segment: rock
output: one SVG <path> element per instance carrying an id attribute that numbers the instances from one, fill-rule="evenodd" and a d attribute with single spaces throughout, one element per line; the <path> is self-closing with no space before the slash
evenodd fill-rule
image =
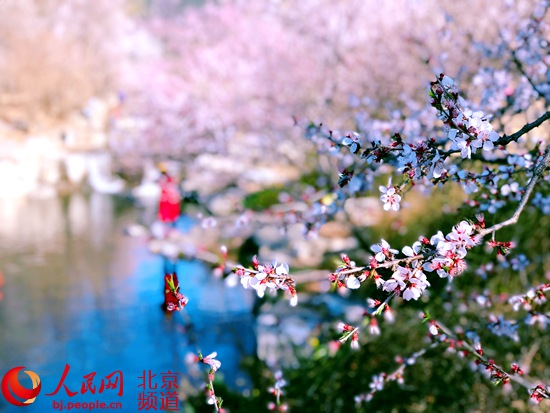
<path id="1" fill-rule="evenodd" d="M 320 228 L 319 233 L 319 237 L 332 238 L 343 238 L 351 236 L 351 229 L 348 223 L 342 222 L 331 221 L 326 223 Z"/>
<path id="2" fill-rule="evenodd" d="M 373 226 L 381 217 L 382 211 L 382 205 L 378 198 L 372 197 L 365 197 L 361 198 L 351 198 L 347 199 L 344 205 L 344 208 L 348 215 L 352 225 L 360 227 Z"/>
<path id="3" fill-rule="evenodd" d="M 260 167 L 257 165 L 250 165 L 239 177 L 238 182 L 239 186 L 249 193 L 258 191 L 267 187 L 281 185 L 293 180 L 297 180 L 300 176 L 300 171 L 296 168 L 281 164 L 280 165 L 270 164 L 269 167 Z"/>
<path id="4" fill-rule="evenodd" d="M 144 237 L 150 234 L 148 228 L 143 225 L 137 224 L 131 224 L 126 227 L 124 231 L 126 235 L 130 236 L 131 237 Z"/>
<path id="5" fill-rule="evenodd" d="M 231 214 L 235 212 L 241 204 L 244 195 L 242 190 L 235 188 L 227 190 L 212 198 L 208 204 L 208 207 L 212 213 L 216 216 L 226 216 Z"/>
<path id="6" fill-rule="evenodd" d="M 99 152 L 91 155 L 88 158 L 88 181 L 93 190 L 100 193 L 109 194 L 116 194 L 122 192 L 125 186 L 125 182 L 123 180 L 112 175 L 111 168 L 111 155 L 107 152 Z"/>
<path id="7" fill-rule="evenodd" d="M 287 243 L 287 237 L 285 233 L 279 228 L 275 226 L 267 225 L 258 229 L 255 234 L 257 239 L 258 244 L 262 246 L 268 246 L 272 248 L 280 248 Z"/>
<path id="8" fill-rule="evenodd" d="M 326 239 L 325 249 L 329 252 L 338 252 L 345 251 L 357 248 L 358 244 L 357 238 L 352 237 L 348 237 L 346 238 L 332 238 Z"/>
<path id="9" fill-rule="evenodd" d="M 83 181 L 87 174 L 88 169 L 86 160 L 86 156 L 82 153 L 70 153 L 65 156 L 64 161 L 66 175 L 70 183 L 74 185 L 80 185 Z"/>
<path id="10" fill-rule="evenodd" d="M 297 240 L 292 243 L 292 251 L 295 258 L 294 264 L 298 266 L 309 267 L 314 267 L 318 265 L 322 262 L 324 253 L 325 251 L 321 243 L 318 242 L 318 240 L 305 240 L 297 241 Z"/>

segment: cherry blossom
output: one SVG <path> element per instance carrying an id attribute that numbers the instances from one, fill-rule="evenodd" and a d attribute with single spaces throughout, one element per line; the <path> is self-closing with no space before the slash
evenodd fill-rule
<path id="1" fill-rule="evenodd" d="M 352 276 L 347 277 L 346 282 L 346 287 L 350 289 L 357 289 L 359 288 L 361 284 L 359 280 L 354 275 L 350 275 Z"/>
<path id="2" fill-rule="evenodd" d="M 279 263 L 275 260 L 261 264 L 255 255 L 253 258 L 253 269 L 247 269 L 243 267 L 239 267 L 233 268 L 233 273 L 239 277 L 242 285 L 245 289 L 254 289 L 259 297 L 263 297 L 267 289 L 272 292 L 278 290 L 282 290 L 286 292 L 290 295 L 290 306 L 296 306 L 298 302 L 298 296 L 295 287 L 295 281 L 289 276 L 289 267 L 287 263 Z"/>
<path id="3" fill-rule="evenodd" d="M 404 289 L 406 285 L 404 279 L 399 272 L 395 272 L 391 277 L 391 278 L 384 282 L 383 289 L 384 291 L 393 292 L 399 294 Z M 405 276 L 408 276 L 408 269 L 400 267 L 403 271 L 407 271 Z"/>
<path id="4" fill-rule="evenodd" d="M 400 206 L 401 196 L 397 192 L 397 188 L 389 184 L 388 187 L 380 186 L 379 189 L 382 194 L 380 199 L 384 204 L 384 210 L 389 211 L 390 209 L 396 211 L 400 210 Z"/>
<path id="5" fill-rule="evenodd" d="M 372 390 L 376 391 L 380 391 L 384 388 L 385 380 L 386 375 L 383 373 L 379 375 L 373 375 L 372 380 L 369 386 Z"/>
<path id="6" fill-rule="evenodd" d="M 388 242 L 383 239 L 382 239 L 380 243 L 379 244 L 375 244 L 371 246 L 371 250 L 376 254 L 375 257 L 378 262 L 383 262 L 388 258 L 392 259 L 391 258 L 394 254 L 398 253 L 398 251 L 394 249 L 391 248 Z"/>
<path id="7" fill-rule="evenodd" d="M 433 336 L 437 336 L 439 333 L 439 326 L 438 326 L 436 321 L 434 320 L 429 320 L 429 331 Z M 430 317 L 426 318 L 429 319 L 429 318 Z"/>
<path id="8" fill-rule="evenodd" d="M 430 284 L 427 280 L 425 275 L 421 270 L 416 270 L 408 280 L 407 288 L 403 292 L 403 297 L 406 301 L 412 299 L 417 300 L 421 296 L 423 292 Z"/>
<path id="9" fill-rule="evenodd" d="M 306 137 L 323 157 L 323 168 L 333 167 L 333 175 L 329 177 L 319 166 L 314 172 L 321 177 L 300 196 L 289 191 L 279 197 L 279 202 L 288 204 L 290 200 L 303 200 L 303 210 L 287 214 L 284 223 L 303 223 L 305 235 L 310 239 L 330 220 L 337 220 L 347 199 L 372 195 L 376 190 L 375 183 L 392 176 L 387 185 L 379 187 L 384 210 L 400 211 L 402 201 L 411 192 L 428 196 L 446 185 L 464 189 L 456 192 L 462 199 L 464 210 L 445 204 L 444 209 L 457 214 L 456 225 L 420 237 L 411 245 L 393 249 L 385 239 L 371 247 L 373 258 L 359 248 L 353 251 L 357 264 L 345 254 L 329 278 L 338 291 L 358 289 L 371 281 L 377 289 L 368 300 L 361 326 L 340 325 L 341 340 L 329 342 L 332 349 L 349 340 L 351 349 L 360 349 L 359 329 L 366 329 L 373 336 L 381 333 L 377 318 L 382 315 L 385 321 L 393 321 L 401 306 L 422 306 L 433 303 L 429 293 L 432 284 L 445 284 L 442 295 L 443 307 L 435 309 L 442 315 L 453 309 L 461 322 L 450 330 L 441 321 L 428 318 L 428 335 L 422 349 L 407 358 L 395 358 L 400 367 L 393 373 L 381 373 L 373 378 L 370 388 L 356 398 L 358 402 L 367 401 L 389 381 L 402 382 L 404 369 L 433 346 L 442 346 L 449 354 L 474 361 L 496 384 L 515 380 L 494 360 L 485 358 L 480 346 L 470 345 L 468 341 L 479 342 L 467 328 L 487 328 L 502 340 L 517 339 L 518 325 L 544 327 L 547 319 L 538 306 L 546 301 L 545 292 L 532 288 L 511 298 L 484 289 L 463 294 L 454 277 L 476 277 L 474 271 L 466 272 L 469 262 L 477 263 L 484 251 L 487 259 L 479 273 L 487 280 L 506 265 L 524 272 L 527 264 L 517 256 L 509 258 L 488 253 L 487 244 L 502 252 L 513 244 L 509 241 L 495 241 L 495 234 L 503 227 L 514 224 L 530 199 L 539 207 L 544 207 L 548 180 L 548 151 L 545 143 L 527 135 L 549 119 L 550 115 L 543 112 L 547 91 L 544 81 L 531 70 L 544 56 L 524 33 L 523 40 L 530 47 L 497 48 L 485 51 L 493 60 L 504 53 L 512 53 L 521 66 L 516 73 L 511 73 L 509 64 L 457 77 L 457 81 L 444 74 L 439 74 L 429 87 L 429 101 L 425 104 L 400 102 L 407 110 L 400 110 L 397 105 L 382 106 L 375 100 L 353 99 L 353 107 L 359 111 L 370 104 L 377 109 L 355 115 L 356 132 L 345 132 L 309 122 L 303 129 Z M 254 289 L 261 296 L 267 291 L 284 290 L 295 305 L 297 299 L 295 284 L 289 273 L 288 265 L 274 261 L 263 263 L 254 258 L 250 268 L 238 266 L 234 271 L 245 288 Z M 539 102 L 525 113 L 526 125 L 515 129 L 508 120 L 518 108 L 525 108 L 536 98 Z M 512 206 L 515 211 L 511 218 L 497 222 L 499 209 Z M 495 312 L 498 304 L 518 318 L 511 320 L 499 314 L 488 316 L 490 310 Z M 490 77 L 498 85 L 485 94 L 485 82 Z M 410 232 L 402 222 L 395 222 L 392 228 Z M 371 115 L 383 107 L 388 109 L 382 118 Z M 478 91 L 468 89 L 467 80 L 471 76 Z M 476 246 L 480 252 L 474 259 L 468 254 Z M 511 309 L 527 311 L 528 315 L 512 313 Z M 478 215 L 480 211 L 487 211 L 487 221 Z M 531 199 L 535 185 L 540 195 Z M 515 381 L 523 387 L 529 387 L 530 383 Z M 475 312 L 475 323 L 467 318 Z M 465 93 L 459 89 L 458 78 L 462 83 Z M 491 240 L 482 244 L 482 239 L 490 236 Z M 402 213 L 391 215 L 401 220 Z M 297 153 L 302 148 L 292 147 Z"/>
<path id="10" fill-rule="evenodd" d="M 381 331 L 377 321 L 376 320 L 374 317 L 370 319 L 369 324 L 369 333 L 372 335 L 380 335 Z"/>
<path id="11" fill-rule="evenodd" d="M 213 352 L 207 356 L 201 358 L 199 355 L 199 360 L 203 363 L 209 365 L 212 371 L 215 372 L 221 367 L 221 363 L 220 361 L 215 359 L 217 356 L 217 352 Z"/>

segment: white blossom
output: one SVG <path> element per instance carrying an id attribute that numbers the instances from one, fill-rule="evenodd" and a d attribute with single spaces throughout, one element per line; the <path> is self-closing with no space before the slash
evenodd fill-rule
<path id="1" fill-rule="evenodd" d="M 384 204 L 383 208 L 387 211 L 391 210 L 398 211 L 400 207 L 401 196 L 397 192 L 397 188 L 391 185 L 391 179 L 387 187 L 383 186 L 379 186 L 379 189 L 382 194 L 380 199 Z"/>
<path id="2" fill-rule="evenodd" d="M 207 356 L 203 357 L 202 362 L 209 365 L 214 373 L 216 371 L 221 367 L 221 362 L 215 359 L 216 356 L 217 358 L 217 352 L 213 352 Z"/>
<path id="3" fill-rule="evenodd" d="M 351 275 L 347 278 L 346 283 L 346 287 L 350 289 L 357 289 L 359 288 L 361 284 L 357 277 L 353 276 L 355 275 Z"/>

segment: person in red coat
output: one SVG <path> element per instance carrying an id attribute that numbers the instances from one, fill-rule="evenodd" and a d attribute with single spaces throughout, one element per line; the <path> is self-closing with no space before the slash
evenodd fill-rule
<path id="1" fill-rule="evenodd" d="M 158 217 L 161 222 L 173 224 L 177 221 L 181 213 L 181 205 L 180 207 L 181 198 L 178 185 L 172 177 L 166 171 L 165 167 L 161 166 L 160 169 L 162 175 L 159 182 L 161 190 L 161 194 L 159 204 Z"/>
<path id="2" fill-rule="evenodd" d="M 161 192 L 158 211 L 158 218 L 163 225 L 163 238 L 168 237 L 172 228 L 174 228 L 181 213 L 181 205 L 180 207 L 181 198 L 178 184 L 167 172 L 166 167 L 160 163 L 158 167 L 161 174 L 159 181 Z M 170 258 L 164 254 L 163 256 L 164 273 L 169 274 L 174 273 L 176 269 L 175 257 Z M 166 301 L 165 306 L 168 304 Z"/>

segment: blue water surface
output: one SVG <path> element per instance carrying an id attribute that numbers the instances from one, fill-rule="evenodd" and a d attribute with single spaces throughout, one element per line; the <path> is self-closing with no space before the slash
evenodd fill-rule
<path id="1" fill-rule="evenodd" d="M 208 268 L 198 262 L 178 262 L 176 266 L 182 291 L 190 300 L 184 312 L 167 315 L 161 309 L 163 298 L 163 258 L 149 253 L 145 239 L 126 237 L 122 229 L 137 219 L 133 208 L 120 207 L 111 196 L 96 194 L 84 196 L 77 194 L 67 199 L 53 199 L 24 202 L 0 201 L 0 221 L 9 221 L 8 228 L 0 228 L 0 269 L 4 282 L 0 304 L 0 372 L 2 376 L 13 367 L 24 366 L 40 375 L 42 389 L 35 402 L 27 407 L 14 407 L 0 396 L 0 412 L 55 412 L 54 401 L 67 407 L 69 403 L 121 403 L 122 409 L 103 409 L 94 411 L 133 412 L 161 410 L 163 396 L 167 390 L 162 381 L 169 373 L 179 373 L 179 408 L 185 403 L 186 385 L 197 381 L 184 362 L 186 355 L 201 350 L 204 355 L 217 350 L 225 383 L 236 389 L 246 389 L 250 380 L 240 368 L 240 361 L 243 355 L 254 353 L 256 346 L 251 310 L 253 297 L 242 288 L 227 288 L 222 280 L 212 278 Z M 116 371 L 122 375 L 124 388 L 122 396 L 117 395 L 121 387 L 99 391 L 102 379 Z M 140 405 L 140 394 L 146 392 L 158 403 L 156 409 Z M 56 395 L 47 396 L 56 390 L 66 366 L 70 366 L 64 383 L 75 396 L 69 396 L 62 385 Z M 94 373 L 95 395 L 88 390 L 82 394 L 85 377 Z M 151 374 L 156 389 L 139 388 L 143 375 Z M 192 220 L 184 219 L 178 224 L 183 230 L 193 225 Z M 22 385 L 30 387 L 30 381 L 20 374 Z"/>

